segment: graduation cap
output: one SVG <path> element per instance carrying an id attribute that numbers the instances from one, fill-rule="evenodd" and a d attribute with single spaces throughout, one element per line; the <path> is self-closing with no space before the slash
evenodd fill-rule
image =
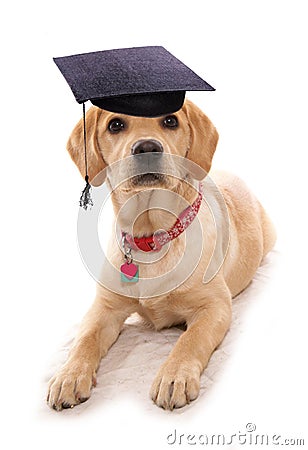
<path id="1" fill-rule="evenodd" d="M 100 51 L 54 58 L 55 62 L 71 89 L 77 102 L 83 104 L 84 136 L 86 132 L 85 121 L 85 102 L 90 100 L 93 105 L 112 112 L 136 116 L 151 117 L 156 117 L 173 113 L 179 110 L 183 105 L 186 91 L 211 91 L 216 90 L 164 48 L 160 46 L 140 47 L 128 48 Z M 86 209 L 91 200 L 87 199 L 91 190 L 86 173 L 86 185 L 80 204 Z"/>

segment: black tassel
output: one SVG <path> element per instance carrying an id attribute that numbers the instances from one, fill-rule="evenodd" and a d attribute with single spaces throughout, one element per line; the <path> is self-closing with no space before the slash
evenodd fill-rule
<path id="1" fill-rule="evenodd" d="M 90 210 L 93 205 L 93 201 L 91 195 L 91 186 L 88 180 L 88 176 L 87 174 L 85 178 L 86 184 L 86 185 L 81 194 L 81 195 L 79 203 L 80 207 L 84 208 L 86 211 L 89 207 L 90 208 Z"/>

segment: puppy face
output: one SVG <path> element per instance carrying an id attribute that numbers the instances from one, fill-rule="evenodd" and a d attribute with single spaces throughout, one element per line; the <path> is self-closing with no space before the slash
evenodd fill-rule
<path id="1" fill-rule="evenodd" d="M 180 111 L 173 114 L 156 118 L 150 118 L 136 117 L 108 112 L 95 107 L 90 108 L 86 116 L 87 138 L 87 151 L 88 171 L 90 182 L 97 184 L 96 175 L 108 166 L 112 167 L 118 161 L 123 161 L 123 165 L 117 165 L 117 173 L 122 180 L 126 180 L 121 187 L 125 191 L 133 191 L 155 187 L 160 187 L 173 189 L 181 183 L 181 177 L 167 176 L 174 171 L 174 164 L 172 155 L 192 161 L 203 169 L 201 179 L 210 169 L 211 163 L 218 139 L 218 134 L 214 126 L 204 113 L 195 105 L 187 99 Z M 82 119 L 76 126 L 72 133 L 67 145 L 67 149 L 83 176 L 85 176 L 83 137 L 83 124 Z"/>
<path id="2" fill-rule="evenodd" d="M 90 182 L 94 185 L 100 185 L 106 178 L 112 193 L 113 208 L 123 230 L 128 228 L 133 224 L 133 235 L 152 234 L 164 224 L 165 229 L 174 223 L 176 217 L 172 214 L 176 197 L 178 211 L 182 210 L 196 197 L 196 192 L 191 183 L 193 178 L 203 179 L 210 169 L 218 138 L 218 134 L 214 126 L 204 113 L 190 101 L 186 101 L 181 109 L 174 114 L 157 118 L 143 118 L 111 113 L 95 107 L 90 108 L 86 115 L 87 157 L 88 174 Z M 67 145 L 68 151 L 84 178 L 85 168 L 83 121 L 81 119 L 72 132 Z M 179 195 L 166 196 L 166 189 Z M 161 209 L 153 208 L 153 205 L 165 205 Z"/>
<path id="3" fill-rule="evenodd" d="M 102 114 L 98 131 L 98 142 L 102 144 L 102 151 L 106 165 L 115 168 L 108 176 L 113 186 L 121 184 L 119 188 L 125 191 L 137 191 L 155 187 L 160 187 L 172 189 L 179 181 L 174 176 L 176 169 L 172 155 L 185 158 L 189 148 L 190 138 L 189 125 L 184 111 L 180 111 L 174 114 L 155 118 L 142 118 L 109 113 Z M 119 164 L 114 165 L 115 161 Z"/>

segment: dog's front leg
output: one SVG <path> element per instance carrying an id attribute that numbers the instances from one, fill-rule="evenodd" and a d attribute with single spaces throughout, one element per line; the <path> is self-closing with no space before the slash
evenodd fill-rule
<path id="1" fill-rule="evenodd" d="M 54 409 L 59 411 L 65 408 L 69 408 L 83 402 L 89 398 L 91 389 L 96 383 L 96 374 L 101 358 L 105 356 L 111 346 L 116 340 L 126 319 L 132 313 L 132 307 L 127 300 L 123 303 L 119 297 L 113 304 L 103 298 L 98 294 L 91 308 L 82 321 L 78 335 L 75 339 L 66 362 L 50 381 L 47 399 L 48 404 Z"/>
<path id="2" fill-rule="evenodd" d="M 198 310 L 196 314 L 187 321 L 187 330 L 182 334 L 167 360 L 160 369 L 153 383 L 150 394 L 153 401 L 159 406 L 169 410 L 182 407 L 191 401 L 197 398 L 200 390 L 200 376 L 207 364 L 212 353 L 221 342 L 225 335 L 229 327 L 231 319 L 231 295 L 227 294 L 225 299 L 218 299 L 207 302 L 204 308 Z"/>

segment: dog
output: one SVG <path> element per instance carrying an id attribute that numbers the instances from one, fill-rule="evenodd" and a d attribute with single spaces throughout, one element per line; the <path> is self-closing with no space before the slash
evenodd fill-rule
<path id="1" fill-rule="evenodd" d="M 146 118 L 112 113 L 92 106 L 86 114 L 88 173 L 91 182 L 107 169 L 122 161 L 130 161 L 113 171 L 115 175 L 132 167 L 136 169 L 140 155 L 155 155 L 156 170 L 143 170 L 113 187 L 112 175 L 104 177 L 112 191 L 113 207 L 122 232 L 120 239 L 124 240 L 124 250 L 118 245 L 119 237 L 113 233 L 108 254 L 112 266 L 118 268 L 139 258 L 139 281 L 122 283 L 111 274 L 107 277 L 110 284 L 121 285 L 121 289 L 113 289 L 98 282 L 95 301 L 83 320 L 66 362 L 50 381 L 47 399 L 48 404 L 57 411 L 77 405 L 87 400 L 96 381 L 96 375 L 100 362 L 117 339 L 125 320 L 133 313 L 137 313 L 157 330 L 183 323 L 186 328 L 167 359 L 158 371 L 150 391 L 151 398 L 158 406 L 168 410 L 182 407 L 197 398 L 200 390 L 200 377 L 213 352 L 222 341 L 230 325 L 231 317 L 232 299 L 248 286 L 263 258 L 274 247 L 276 235 L 271 221 L 260 203 L 239 178 L 227 173 L 210 171 L 213 157 L 218 141 L 218 132 L 208 117 L 192 101 L 186 100 L 181 109 L 174 114 L 155 118 Z M 193 211 L 192 205 L 196 205 L 193 218 L 185 230 L 168 241 L 168 249 L 153 238 L 150 251 L 146 252 L 134 244 L 136 238 L 145 241 L 159 230 L 172 230 L 177 218 Z M 74 128 L 67 145 L 68 152 L 84 177 L 85 173 L 83 124 L 82 119 Z M 203 174 L 187 174 L 183 168 L 174 170 L 173 157 L 201 169 Z M 222 221 L 228 225 L 223 230 Z M 210 274 L 205 276 L 211 266 Z"/>

